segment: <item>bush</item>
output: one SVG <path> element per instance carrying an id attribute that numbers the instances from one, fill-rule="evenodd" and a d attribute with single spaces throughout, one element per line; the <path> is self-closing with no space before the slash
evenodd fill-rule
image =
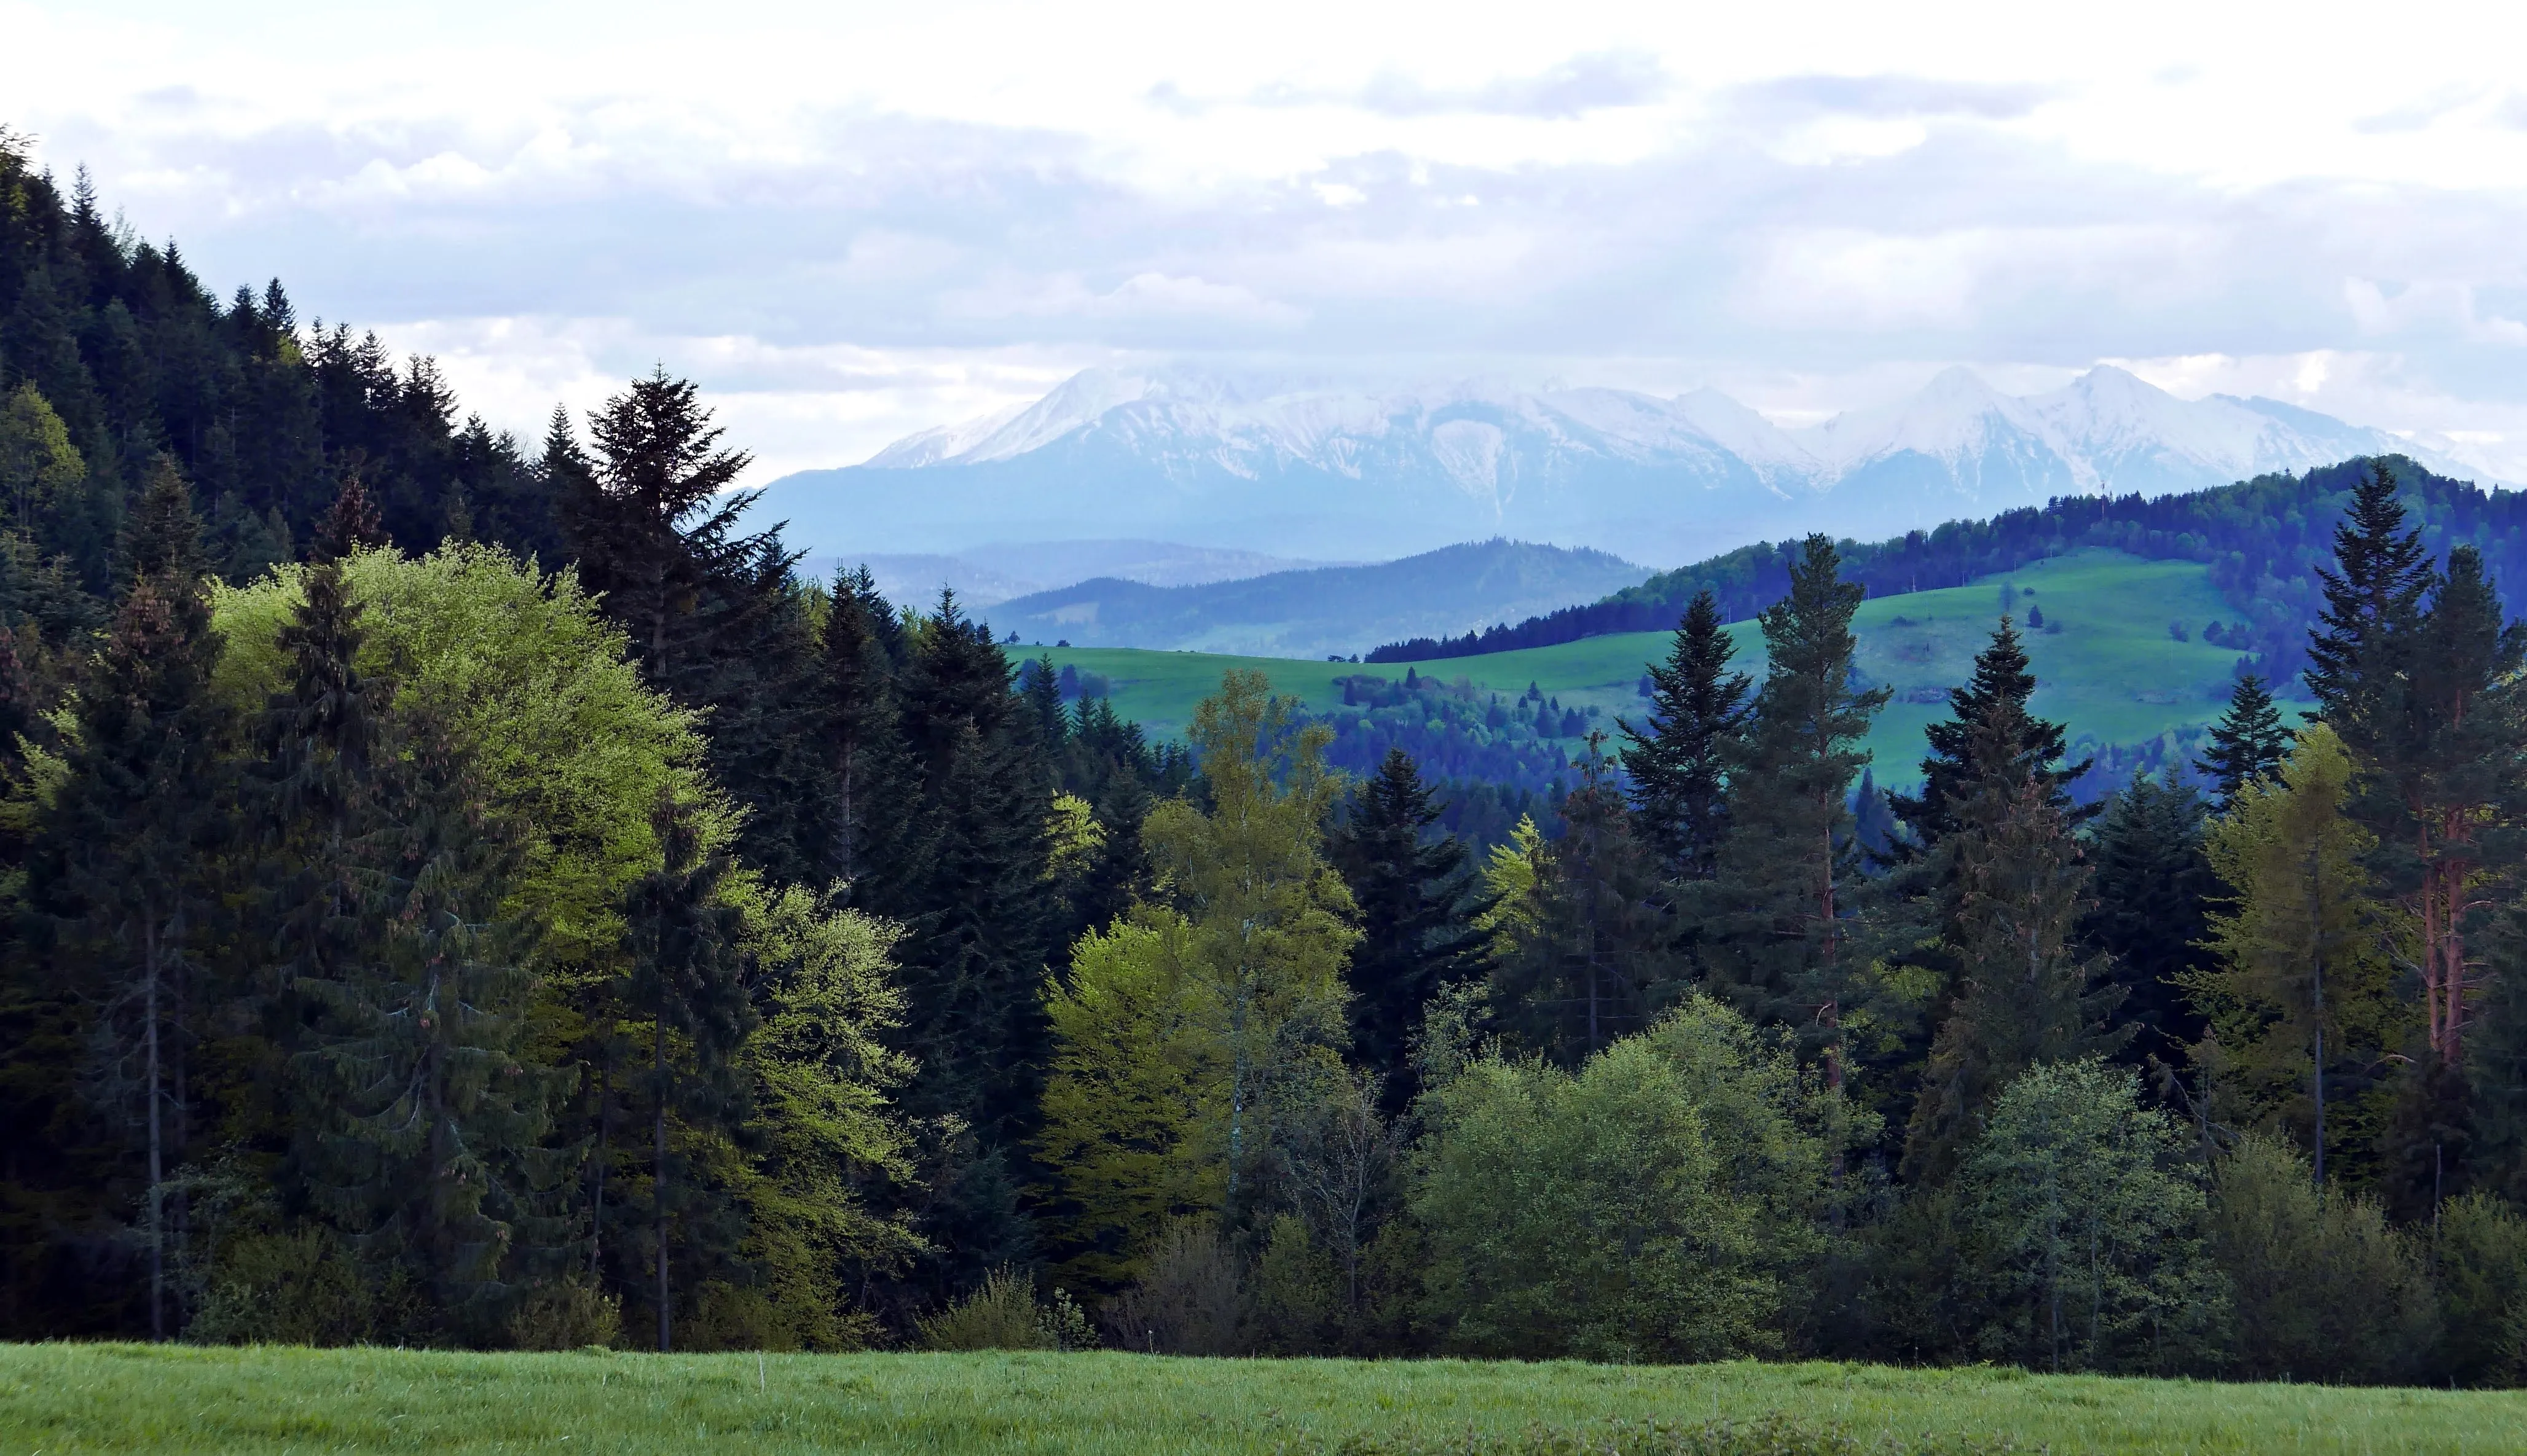
<path id="1" fill-rule="evenodd" d="M 522 1350 L 554 1351 L 616 1345 L 622 1331 L 620 1301 L 582 1280 L 573 1278 L 542 1285 L 528 1292 L 513 1311 L 506 1327 L 510 1346 Z"/>
<path id="2" fill-rule="evenodd" d="M 940 1315 L 917 1323 L 921 1348 L 940 1352 L 1029 1349 L 1062 1350 L 1092 1348 L 1096 1344 L 1085 1315 L 1063 1289 L 1056 1288 L 1050 1302 L 1038 1303 L 1034 1275 L 1005 1267 L 988 1272 L 981 1285 Z"/>
<path id="3" fill-rule="evenodd" d="M 379 1271 L 364 1268 L 341 1239 L 320 1227 L 288 1232 L 240 1234 L 226 1240 L 186 1335 L 201 1343 L 335 1346 L 417 1339 L 425 1336 L 422 1292 L 400 1266 Z"/>
<path id="4" fill-rule="evenodd" d="M 1245 1352 L 1251 1305 L 1243 1271 L 1233 1250 L 1209 1225 L 1193 1220 L 1178 1220 L 1166 1229 L 1149 1255 L 1140 1279 L 1115 1298 L 1107 1311 L 1108 1329 L 1120 1348 L 1153 1353 L 1191 1355 L 1227 1355 Z"/>
<path id="5" fill-rule="evenodd" d="M 2527 1318 L 2527 1221 L 2502 1201 L 2481 1192 L 2450 1200 L 2440 1214 L 2434 1261 L 2444 1330 L 2437 1376 L 2466 1385 L 2514 1385 L 2522 1382 L 2521 1356 L 2527 1356 L 2511 1324 Z"/>
<path id="6" fill-rule="evenodd" d="M 2309 1167 L 2291 1147 L 2250 1132 L 2218 1164 L 2208 1225 L 2212 1250 L 2231 1282 L 2236 1313 L 2240 1374 L 2254 1379 L 2371 1383 L 2409 1380 L 2421 1374 L 2437 1342 L 2437 1313 L 2419 1251 L 2369 1199 L 2314 1186 Z"/>

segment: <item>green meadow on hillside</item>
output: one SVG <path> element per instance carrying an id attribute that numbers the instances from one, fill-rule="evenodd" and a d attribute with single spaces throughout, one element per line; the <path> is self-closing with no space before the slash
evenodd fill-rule
<path id="1" fill-rule="evenodd" d="M 2237 619 L 2197 562 L 2144 560 L 2112 551 L 2089 551 L 2047 560 L 1965 586 L 1876 598 L 1859 609 L 1859 670 L 1895 692 L 1869 740 L 1880 778 L 1892 785 L 1911 781 L 1924 748 L 1923 728 L 1945 714 L 1945 689 L 1963 680 L 1999 615 L 2002 587 L 2015 585 L 2021 622 L 2030 606 L 2041 609 L 2047 628 L 2028 632 L 2028 650 L 2041 686 L 2032 706 L 2101 743 L 2132 744 L 2214 720 L 2226 699 L 2237 652 L 2201 640 L 2205 624 Z M 1362 672 L 1400 678 L 1407 664 L 1362 665 L 1144 650 L 1011 648 L 1108 678 L 1116 712 L 1163 737 L 1180 733 L 1196 702 L 1216 689 L 1222 670 L 1241 667 L 1265 672 L 1277 689 L 1319 707 L 1340 698 L 1335 678 Z M 1645 663 L 1668 650 L 1667 632 L 1599 636 L 1566 644 L 1415 665 L 1415 669 L 1514 696 L 1532 683 L 1568 706 L 1596 706 L 1607 716 L 1639 714 L 1637 686 Z M 1760 674 L 1761 639 L 1753 622 L 1733 625 L 1743 669 Z M 2170 623 L 2184 624 L 2188 640 L 2174 638 Z"/>
<path id="2" fill-rule="evenodd" d="M 50 1344 L 0 1348 L 0 1449 L 30 1452 L 542 1451 L 663 1452 L 722 1448 L 753 1452 L 1060 1453 L 1083 1456 L 1334 1451 L 1346 1435 L 1397 1438 L 1656 1420 L 1688 1423 L 1783 1417 L 1816 1431 L 1833 1427 L 1859 1438 L 1941 1436 L 2032 1452 L 2512 1452 L 2527 1422 L 2527 1394 L 2031 1376 L 2013 1369 L 1912 1370 L 1830 1364 L 1648 1367 L 1423 1361 L 1203 1360 L 1119 1354 L 809 1355 L 465 1354 L 384 1350 Z M 1793 1456 L 1819 1447 L 1783 1441 L 1761 1450 Z"/>

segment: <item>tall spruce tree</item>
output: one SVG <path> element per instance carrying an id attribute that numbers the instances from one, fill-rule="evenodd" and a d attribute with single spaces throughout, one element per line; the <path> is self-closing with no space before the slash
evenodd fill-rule
<path id="1" fill-rule="evenodd" d="M 2124 992 L 2107 979 L 2107 966 L 2074 932 L 2087 909 L 2089 874 L 2056 786 L 2024 747 L 2032 735 L 2018 699 L 1999 694 L 1989 698 L 1962 756 L 1981 770 L 1946 801 L 1951 828 L 1936 849 L 1953 895 L 1942 936 L 1955 968 L 1954 987 L 1913 1108 L 1902 1171 L 1909 1180 L 1944 1182 L 2003 1088 L 2029 1068 L 2116 1050 L 2131 1030 L 2109 1030 L 2108 1020 Z"/>
<path id="2" fill-rule="evenodd" d="M 1715 598 L 1707 589 L 1696 594 L 1678 624 L 1667 662 L 1649 666 L 1651 712 L 1643 729 L 1621 724 L 1628 746 L 1624 757 L 1638 828 L 1676 879 L 1698 880 L 1711 877 L 1727 828 L 1726 779 L 1728 757 L 1745 721 L 1750 678 L 1728 670 L 1735 648 L 1723 627 Z"/>
<path id="3" fill-rule="evenodd" d="M 2522 854 L 2517 821 L 2504 810 L 2517 776 L 2514 747 L 2519 712 L 2512 678 L 2527 650 L 2527 633 L 2503 625 L 2498 596 L 2470 545 L 2451 549 L 2445 577 L 2433 569 L 2416 530 L 2408 530 L 2392 468 L 2380 461 L 2335 532 L 2337 568 L 2321 572 L 2327 609 L 2309 647 L 2308 684 L 2356 767 L 2349 814 L 2377 838 L 2371 869 L 2415 921 L 2420 954 L 2413 970 L 2421 985 L 2429 1054 L 2451 1069 L 2460 1066 L 2464 1029 L 2482 970 L 2465 948 L 2491 882 L 2506 876 Z"/>
<path id="4" fill-rule="evenodd" d="M 2251 673 L 2241 676 L 2233 688 L 2229 704 L 2209 734 L 2209 745 L 2196 767 L 2212 780 L 2215 812 L 2226 814 L 2247 782 L 2269 778 L 2279 772 L 2293 741 L 2293 731 L 2285 726 L 2262 677 Z"/>
<path id="5" fill-rule="evenodd" d="M 1968 683 L 1950 690 L 1950 717 L 1925 728 L 1931 751 L 1922 762 L 1923 787 L 1918 795 L 1890 794 L 1894 814 L 1909 826 L 1921 849 L 1929 850 L 1959 827 L 1959 806 L 1992 767 L 1978 760 L 1978 753 L 2004 753 L 2039 775 L 2057 805 L 2069 804 L 2066 788 L 2089 765 L 2062 766 L 2065 744 L 2064 728 L 2026 711 L 2037 684 L 2014 624 L 2004 615 L 1986 647 L 1977 655 Z M 2007 742 L 1987 740 L 1982 728 L 1994 704 L 2006 703 L 2018 736 Z"/>
<path id="6" fill-rule="evenodd" d="M 1842 1086 L 1853 1059 L 1845 1023 L 1875 997 L 1869 968 L 1887 930 L 1873 884 L 1863 875 L 1850 803 L 1852 784 L 1869 757 L 1860 745 L 1889 689 L 1855 689 L 1851 668 L 1856 642 L 1851 624 L 1864 590 L 1839 578 L 1839 557 L 1830 538 L 1812 534 L 1791 566 L 1788 593 L 1760 617 L 1769 660 L 1738 764 L 1730 776 L 1730 821 L 1714 878 L 1688 894 L 1714 982 L 1759 1020 L 1797 1028 L 1805 1050 L 1821 1061 L 1830 1084 Z"/>
<path id="7" fill-rule="evenodd" d="M 64 922 L 61 950 L 71 981 L 91 1002 L 92 1055 L 86 1078 L 92 1093 L 135 1130 L 137 1229 L 147 1252 L 149 1332 L 161 1338 L 172 1332 L 168 1283 L 170 1172 L 187 1153 L 192 1118 L 185 1064 L 200 938 L 219 905 L 208 871 L 227 817 L 222 724 L 210 682 L 220 649 L 199 575 L 199 529 L 185 482 L 163 457 L 125 535 L 124 559 L 132 576 L 105 641 L 80 686 L 62 785 L 44 818 L 30 890 Z"/>
<path id="8" fill-rule="evenodd" d="M 626 628 L 645 680 L 681 704 L 709 711 L 709 760 L 715 776 L 748 810 L 739 844 L 749 860 L 779 879 L 808 879 L 817 827 L 810 807 L 824 789 L 810 738 L 816 651 L 791 569 L 795 561 L 775 529 L 749 533 L 741 527 L 756 493 L 730 488 L 750 458 L 726 447 L 695 385 L 658 372 L 636 380 L 590 419 L 594 458 L 584 471 L 570 461 L 566 431 L 546 443 L 547 467 L 567 489 L 556 512 L 564 538 L 577 559 L 583 583 Z"/>
<path id="9" fill-rule="evenodd" d="M 757 1023 L 744 976 L 741 914 L 723 891 L 734 865 L 727 853 L 705 842 L 694 808 L 662 797 L 651 817 L 661 862 L 627 893 L 623 909 L 631 973 L 621 996 L 627 1011 L 648 1021 L 651 1143 L 647 1236 L 657 1349 L 671 1349 L 676 1266 L 686 1268 L 688 1289 L 724 1271 L 743 1230 L 724 1188 L 705 1176 L 711 1154 L 750 1111 L 749 1087 L 738 1052 Z"/>
<path id="10" fill-rule="evenodd" d="M 1350 887 L 1361 929 L 1350 964 L 1352 1040 L 1355 1053 L 1367 1070 L 1383 1079 L 1382 1100 L 1390 1114 L 1408 1106 L 1418 1088 L 1412 1053 L 1423 1007 L 1438 991 L 1487 973 L 1489 936 L 1471 923 L 1488 905 L 1474 891 L 1467 850 L 1452 834 L 1430 832 L 1442 815 L 1410 754 L 1391 747 L 1375 775 L 1352 796 L 1348 819 L 1330 839 L 1327 854 Z"/>

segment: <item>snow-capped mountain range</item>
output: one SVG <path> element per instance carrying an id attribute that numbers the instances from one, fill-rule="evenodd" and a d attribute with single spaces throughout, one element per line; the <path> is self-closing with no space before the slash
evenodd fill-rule
<path id="1" fill-rule="evenodd" d="M 1380 388 L 1187 369 L 1082 372 L 1023 410 L 909 435 L 856 467 L 788 476 L 768 488 L 762 514 L 791 521 L 791 540 L 817 553 L 953 550 L 976 542 L 1131 536 L 1299 556 L 1392 557 L 1492 535 L 1593 548 L 1665 565 L 1698 559 L 1745 542 L 1819 529 L 1865 540 L 2082 492 L 2166 494 L 2371 454 L 2405 453 L 2431 469 L 2471 478 L 2475 473 L 2406 439 L 2272 400 L 2219 395 L 2185 401 L 2117 368 L 2102 365 L 2050 393 L 2005 396 L 1964 368 L 1946 370 L 1908 399 L 1788 430 L 1714 389 L 1668 398 L 1602 387 L 1524 389 L 1480 383 Z"/>

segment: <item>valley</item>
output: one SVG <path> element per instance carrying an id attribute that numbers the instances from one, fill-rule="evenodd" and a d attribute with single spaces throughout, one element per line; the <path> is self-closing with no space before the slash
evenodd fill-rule
<path id="1" fill-rule="evenodd" d="M 1857 669 L 1894 693 L 1867 740 L 1879 781 L 1894 787 L 1915 781 L 1927 725 L 1947 715 L 1946 689 L 1966 679 L 1974 653 L 1987 641 L 2007 586 L 2023 626 L 2032 607 L 2044 621 L 2027 630 L 2027 650 L 2040 684 L 2031 708 L 2065 724 L 2072 741 L 2133 746 L 2196 729 L 2216 717 L 2228 693 L 2237 652 L 2202 639 L 2204 626 L 2237 618 L 2197 562 L 2145 560 L 2109 550 L 2089 550 L 2036 562 L 1960 586 L 1875 597 L 1859 608 Z M 1639 684 L 1646 663 L 1667 653 L 1669 632 L 1632 632 L 1586 638 L 1575 642 L 1418 664 L 1358 664 L 1197 652 L 1028 645 L 1007 648 L 1013 657 L 1045 657 L 1106 682 L 1115 711 L 1160 738 L 1181 735 L 1195 703 L 1217 689 L 1221 673 L 1232 668 L 1263 671 L 1279 690 L 1320 711 L 1342 700 L 1341 678 L 1356 675 L 1436 677 L 1514 699 L 1532 685 L 1567 709 L 1595 710 L 1595 724 L 1613 735 L 1617 718 L 1641 715 Z M 1761 638 L 1754 621 L 1740 621 L 1730 628 L 1741 671 L 1761 676 Z M 2185 641 L 2170 633 L 2171 623 L 2185 627 Z"/>

